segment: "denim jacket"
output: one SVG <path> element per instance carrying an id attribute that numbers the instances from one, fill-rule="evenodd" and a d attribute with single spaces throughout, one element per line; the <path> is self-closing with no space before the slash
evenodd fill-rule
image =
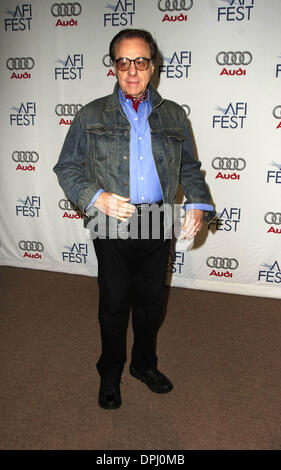
<path id="1" fill-rule="evenodd" d="M 106 191 L 115 193 L 129 198 L 130 180 L 129 172 L 130 124 L 121 107 L 118 97 L 118 86 L 117 82 L 112 94 L 95 100 L 86 105 L 76 114 L 66 137 L 58 162 L 54 168 L 60 184 L 68 198 L 82 211 L 88 206 L 96 192 L 101 188 Z M 152 150 L 162 190 L 164 204 L 175 204 L 178 185 L 181 184 L 186 199 L 185 204 L 196 203 L 210 204 L 210 195 L 203 176 L 200 171 L 201 163 L 194 159 L 193 147 L 185 112 L 181 106 L 172 101 L 163 99 L 150 83 L 149 86 L 152 104 L 152 110 L 148 118 L 151 134 Z M 87 213 L 84 219 L 86 226 L 91 216 Z M 215 214 L 211 212 L 206 214 L 206 220 L 210 219 Z"/>

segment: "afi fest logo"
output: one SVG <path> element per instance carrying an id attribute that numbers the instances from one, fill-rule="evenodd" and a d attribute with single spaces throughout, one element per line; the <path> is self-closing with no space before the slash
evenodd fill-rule
<path id="1" fill-rule="evenodd" d="M 232 103 L 230 102 L 226 109 L 218 106 L 216 110 L 222 113 L 222 115 L 213 115 L 212 122 L 212 128 L 219 127 L 223 129 L 235 129 L 239 128 L 243 129 L 244 125 L 244 121 L 247 116 L 247 102 L 240 102 Z"/>
<path id="2" fill-rule="evenodd" d="M 80 264 L 86 264 L 87 262 L 88 250 L 88 245 L 85 243 L 75 243 L 71 246 L 65 246 L 63 247 L 67 250 L 63 251 L 62 252 L 62 258 L 63 262 L 75 263 Z"/>
<path id="3" fill-rule="evenodd" d="M 35 62 L 33 58 L 29 57 L 16 57 L 12 58 L 8 58 L 6 62 L 7 69 L 13 71 L 11 77 L 9 78 L 14 79 L 30 79 L 31 75 L 30 70 L 34 68 Z"/>
<path id="4" fill-rule="evenodd" d="M 51 7 L 51 13 L 54 17 L 58 18 L 56 22 L 55 27 L 64 27 L 71 26 L 69 27 L 77 26 L 78 22 L 77 17 L 82 13 L 82 7 L 80 3 L 76 2 L 72 3 L 68 2 L 69 3 L 54 3 Z"/>
<path id="5" fill-rule="evenodd" d="M 212 268 L 212 270 L 209 274 L 210 276 L 221 277 L 228 279 L 233 277 L 233 271 L 237 269 L 239 265 L 238 260 L 234 258 L 227 258 L 211 256 L 207 258 L 206 263 L 208 267 Z"/>
<path id="6" fill-rule="evenodd" d="M 234 51 L 236 52 L 230 51 L 226 52 L 222 51 L 217 54 L 216 59 L 217 64 L 223 67 L 223 68 L 219 75 L 228 77 L 232 76 L 241 77 L 246 75 L 246 69 L 242 67 L 249 65 L 252 61 L 252 54 L 248 51 Z M 226 68 L 230 66 L 236 67 L 234 68 Z"/>
<path id="7" fill-rule="evenodd" d="M 11 113 L 10 116 L 10 125 L 13 126 L 14 124 L 18 126 L 30 126 L 28 125 L 34 126 L 36 114 L 36 106 L 35 102 L 29 102 L 23 103 L 22 101 L 19 108 L 18 108 L 14 106 L 11 107 L 12 110 L 16 111 L 16 113 Z"/>
<path id="8" fill-rule="evenodd" d="M 267 173 L 266 182 L 269 183 L 281 184 L 281 163 L 272 162 L 271 165 L 272 166 L 278 169 L 276 170 L 271 170 L 267 171 Z"/>
<path id="9" fill-rule="evenodd" d="M 25 3 L 21 5 L 17 5 L 14 11 L 10 10 L 6 10 L 6 15 L 9 16 L 4 19 L 4 25 L 5 31 L 21 31 L 31 30 L 32 12 L 32 5 Z"/>
<path id="10" fill-rule="evenodd" d="M 168 62 L 168 65 L 162 65 L 158 66 L 158 77 L 163 76 L 163 74 L 165 78 L 189 78 L 189 70 L 191 66 L 191 51 L 174 51 L 171 58 L 164 58 L 164 62 Z"/>
<path id="11" fill-rule="evenodd" d="M 21 199 L 17 199 L 20 204 L 16 205 L 16 214 L 17 216 L 21 215 L 24 217 L 35 217 L 39 218 L 39 212 L 41 208 L 40 196 L 36 196 L 32 195 L 34 196 L 27 196 L 25 200 Z"/>
<path id="12" fill-rule="evenodd" d="M 72 119 L 67 119 L 70 117 L 74 117 L 78 111 L 82 108 L 82 104 L 57 104 L 55 108 L 55 111 L 56 115 L 61 117 L 59 123 L 59 125 L 71 125 L 72 123 Z"/>
<path id="13" fill-rule="evenodd" d="M 274 261 L 272 265 L 265 263 L 261 266 L 266 268 L 267 269 L 260 270 L 258 273 L 258 281 L 270 283 L 275 283 L 280 284 L 281 282 L 281 268 L 280 270 L 281 263 L 277 260 L 275 261 Z"/>
<path id="14" fill-rule="evenodd" d="M 56 63 L 60 63 L 63 67 L 55 67 L 55 80 L 61 79 L 64 80 L 69 80 L 69 79 L 73 80 L 77 79 L 81 80 L 82 71 L 84 66 L 83 54 L 73 54 L 72 56 L 68 55 L 66 59 L 64 60 L 57 59 Z"/>
<path id="15" fill-rule="evenodd" d="M 33 151 L 14 151 L 12 154 L 12 160 L 17 163 L 16 171 L 33 172 L 36 170 L 35 163 L 37 163 L 39 159 L 39 156 L 37 152 Z"/>
<path id="16" fill-rule="evenodd" d="M 223 1 L 223 3 L 229 6 L 218 7 L 217 20 L 218 22 L 223 21 L 250 21 L 251 19 L 252 11 L 254 7 L 254 0 L 218 0 L 221 5 Z"/>
<path id="17" fill-rule="evenodd" d="M 192 8 L 193 4 L 193 0 L 158 0 L 157 4 L 158 8 L 161 12 L 166 12 L 162 19 L 162 22 L 182 22 L 188 20 L 188 16 L 186 13 Z"/>
<path id="18" fill-rule="evenodd" d="M 216 179 L 229 180 L 227 182 L 240 180 L 240 172 L 246 168 L 246 162 L 244 158 L 224 157 L 216 157 L 212 160 L 211 164 L 214 169 L 218 171 L 215 177 Z"/>
<path id="19" fill-rule="evenodd" d="M 77 208 L 72 202 L 67 199 L 61 199 L 58 204 L 59 208 L 63 211 L 64 211 L 62 218 L 71 219 L 83 219 L 83 215 L 79 212 Z"/>
<path id="20" fill-rule="evenodd" d="M 23 258 L 39 259 L 43 259 L 41 254 L 44 250 L 44 245 L 39 241 L 35 241 L 21 240 L 19 243 L 19 247 L 24 253 Z"/>
<path id="21" fill-rule="evenodd" d="M 182 272 L 182 266 L 184 265 L 184 261 L 185 253 L 180 251 L 176 251 L 173 255 L 170 251 L 169 255 L 169 259 L 168 262 L 167 269 L 166 271 L 173 274 L 181 274 Z"/>
<path id="22" fill-rule="evenodd" d="M 268 228 L 267 233 L 281 234 L 281 212 L 267 212 L 264 217 L 264 220 L 266 224 L 271 225 L 269 229 Z"/>
<path id="23" fill-rule="evenodd" d="M 104 14 L 104 27 L 110 26 L 111 27 L 125 27 L 127 28 L 133 26 L 133 18 L 135 14 L 135 0 L 120 0 L 116 1 L 112 0 L 105 5 L 105 7 L 112 12 Z"/>
<path id="24" fill-rule="evenodd" d="M 276 125 L 276 129 L 280 129 L 281 127 L 281 105 L 277 105 L 273 110 L 273 114 L 274 118 L 279 120 L 279 122 L 277 126 Z"/>
<path id="25" fill-rule="evenodd" d="M 212 228 L 209 226 L 211 226 L 215 227 L 215 230 L 220 231 L 224 231 L 228 232 L 230 231 L 237 232 L 241 217 L 241 208 L 232 207 L 230 208 L 224 208 L 221 212 L 217 212 L 217 218 L 213 219 L 208 225 L 208 229 Z"/>
<path id="26" fill-rule="evenodd" d="M 276 71 L 275 76 L 276 78 L 280 78 L 281 74 L 281 63 L 277 63 L 276 66 Z M 280 59 L 281 57 L 281 55 L 277 57 Z"/>

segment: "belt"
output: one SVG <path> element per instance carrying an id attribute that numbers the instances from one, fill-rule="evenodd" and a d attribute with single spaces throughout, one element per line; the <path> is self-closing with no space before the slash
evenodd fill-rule
<path id="1" fill-rule="evenodd" d="M 159 205 L 157 206 L 161 207 L 163 204 L 163 200 L 161 200 L 161 201 L 153 203 L 145 203 L 133 204 L 136 208 L 137 213 L 140 214 L 149 210 L 151 206 Z"/>

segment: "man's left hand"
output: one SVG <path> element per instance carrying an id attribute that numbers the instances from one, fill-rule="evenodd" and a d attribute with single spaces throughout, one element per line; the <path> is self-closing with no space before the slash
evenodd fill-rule
<path id="1" fill-rule="evenodd" d="M 189 239 L 194 237 L 198 234 L 201 229 L 203 225 L 204 220 L 204 212 L 203 210 L 195 209 L 191 209 L 186 211 L 185 219 L 182 228 L 182 233 L 183 231 L 181 238 L 185 239 Z"/>

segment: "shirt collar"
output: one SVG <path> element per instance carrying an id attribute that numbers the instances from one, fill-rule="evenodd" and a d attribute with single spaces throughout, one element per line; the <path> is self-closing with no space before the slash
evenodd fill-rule
<path id="1" fill-rule="evenodd" d="M 119 88 L 118 92 L 119 98 L 119 100 L 122 105 L 124 105 L 129 98 L 132 102 L 133 108 L 137 111 L 139 104 L 144 101 L 150 101 L 150 93 L 148 88 L 146 88 L 146 89 L 140 98 L 136 98 L 132 97 L 129 95 L 124 94 L 120 87 Z"/>
<path id="2" fill-rule="evenodd" d="M 148 91 L 147 88 L 139 98 L 133 97 L 130 95 L 125 95 L 124 94 L 125 98 L 130 98 L 134 105 L 134 103 L 139 103 L 146 100 L 148 95 Z"/>

